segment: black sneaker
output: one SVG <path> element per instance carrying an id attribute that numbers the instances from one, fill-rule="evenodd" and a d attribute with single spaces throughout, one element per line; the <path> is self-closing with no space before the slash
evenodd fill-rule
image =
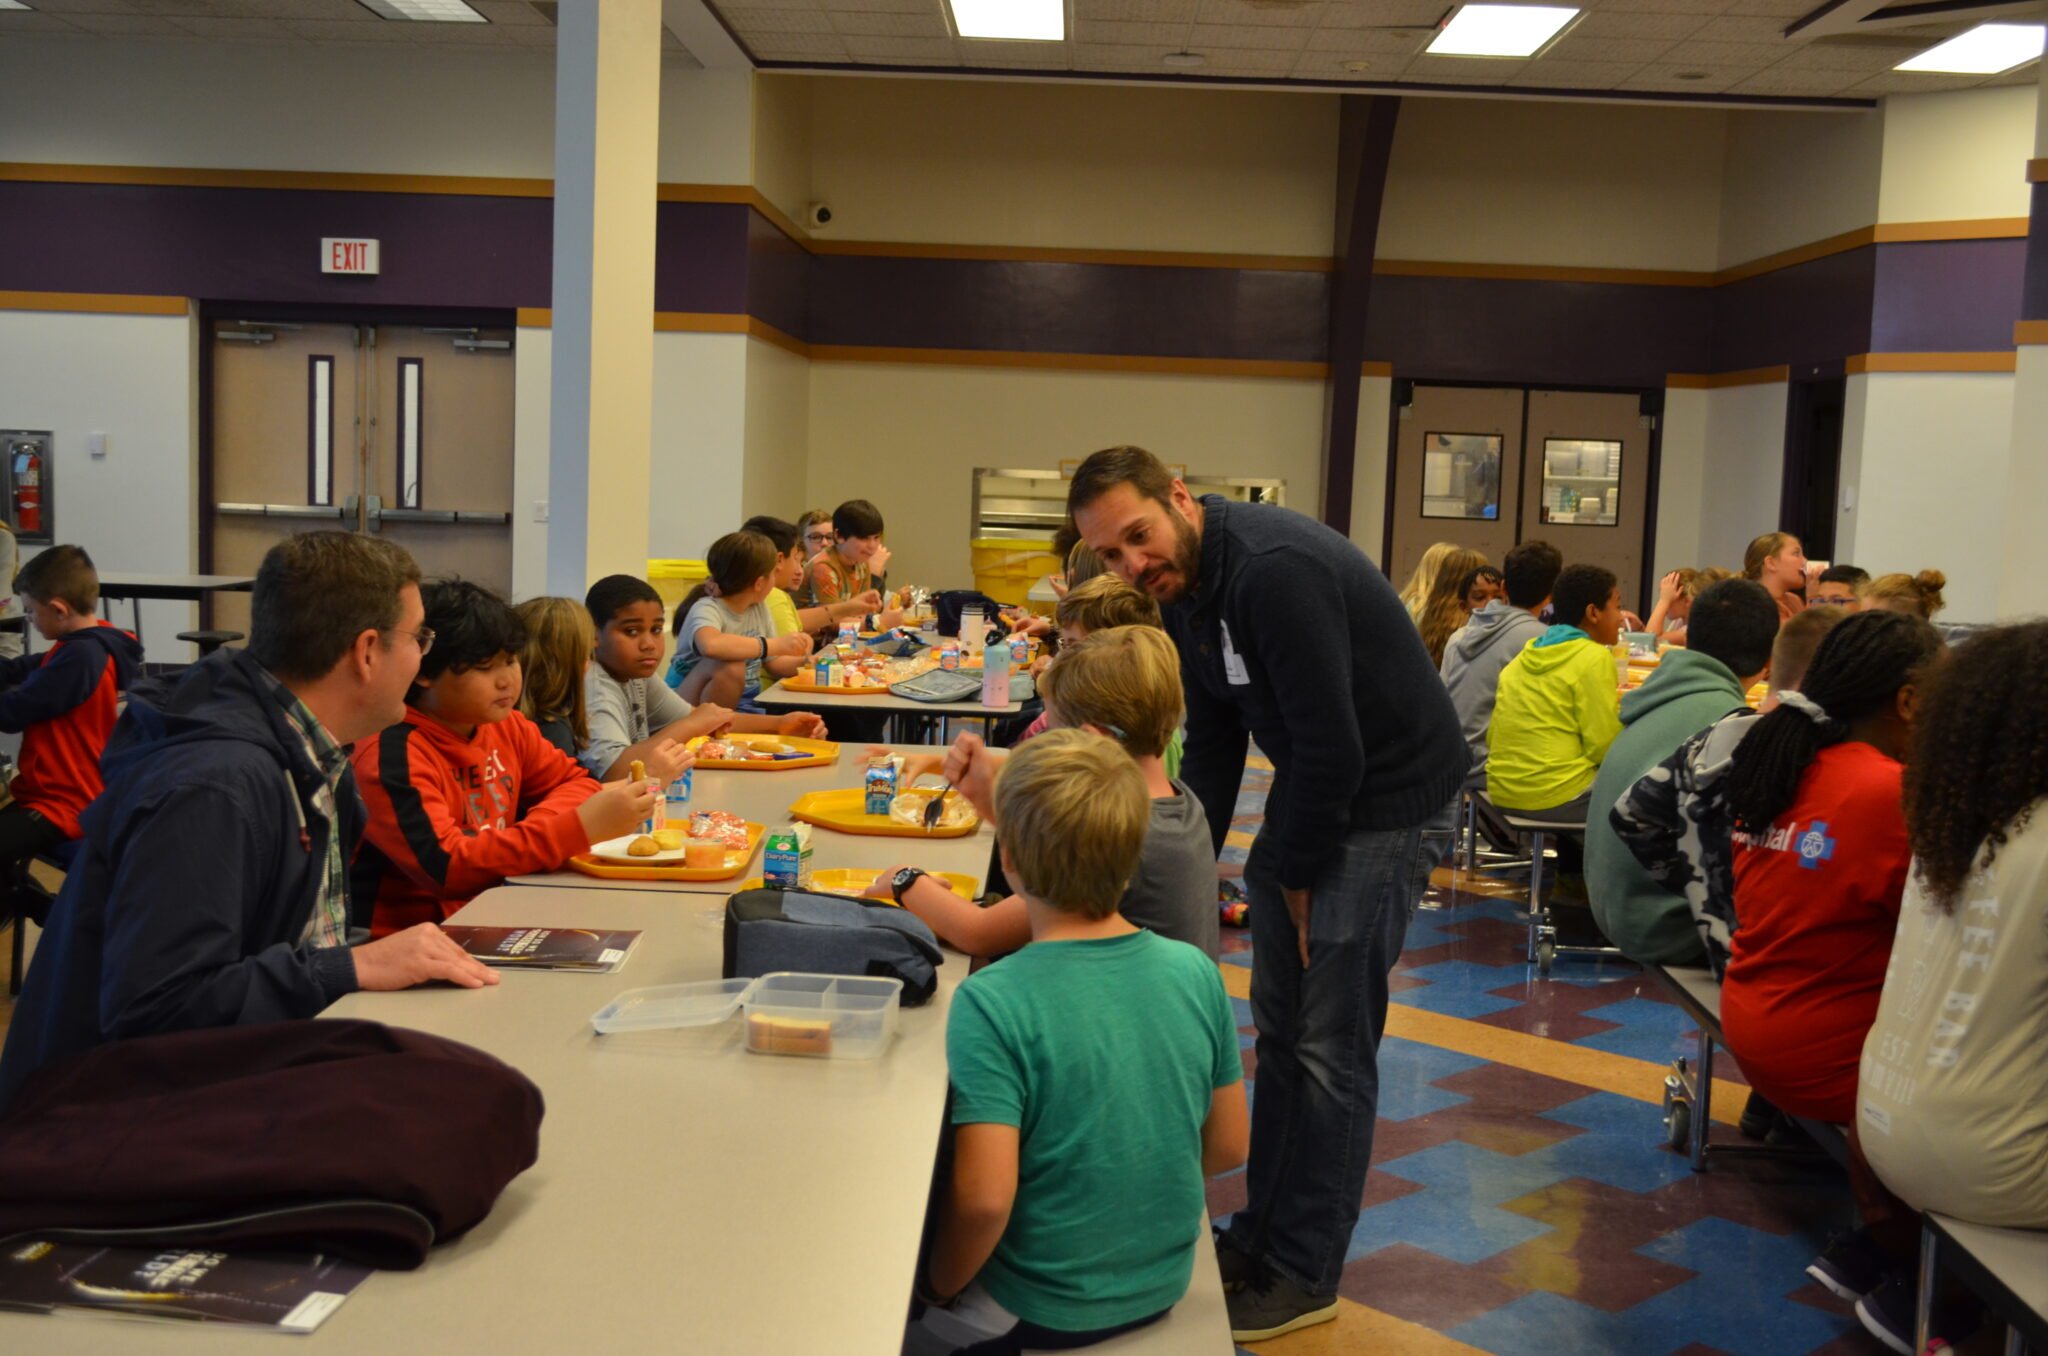
<path id="1" fill-rule="evenodd" d="M 1263 1269 L 1257 1259 L 1242 1251 L 1230 1241 L 1226 1233 L 1220 1229 L 1212 1230 L 1217 1263 L 1225 1294 L 1235 1294 L 1257 1279 Z"/>
<path id="2" fill-rule="evenodd" d="M 1743 1137 L 1752 1141 L 1764 1141 L 1777 1123 L 1780 1116 L 1777 1108 L 1759 1093 L 1752 1088 L 1740 1118 L 1739 1129 Z"/>
<path id="3" fill-rule="evenodd" d="M 1866 1231 L 1860 1229 L 1852 1233 L 1840 1233 L 1831 1238 L 1824 1251 L 1806 1267 L 1807 1274 L 1837 1297 L 1853 1303 L 1862 1299 L 1880 1286 L 1886 1279 L 1886 1259 L 1870 1240 Z"/>
<path id="4" fill-rule="evenodd" d="M 1915 1356 L 1917 1313 L 1916 1287 L 1911 1279 L 1894 1272 L 1856 1302 L 1855 1312 L 1865 1329 L 1898 1356 Z"/>
<path id="5" fill-rule="evenodd" d="M 1267 1268 L 1264 1274 L 1235 1293 L 1225 1295 L 1233 1339 L 1239 1342 L 1256 1342 L 1336 1319 L 1338 1312 L 1337 1296 L 1313 1296 L 1289 1279 Z"/>

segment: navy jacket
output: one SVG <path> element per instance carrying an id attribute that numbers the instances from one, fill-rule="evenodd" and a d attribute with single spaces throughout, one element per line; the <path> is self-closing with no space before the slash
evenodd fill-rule
<path id="1" fill-rule="evenodd" d="M 84 838 L 35 955 L 0 1058 L 0 1110 L 31 1070 L 109 1041 L 189 1029 L 310 1018 L 357 986 L 348 948 L 316 949 L 300 944 L 324 871 L 327 826 L 313 815 L 303 831 L 298 807 L 320 783 L 320 774 L 286 717 L 278 690 L 245 650 L 221 650 L 165 683 L 137 687 L 101 761 L 107 788 L 83 815 Z M 345 856 L 352 856 L 364 830 L 364 810 L 351 777 L 338 798 Z"/>
<path id="2" fill-rule="evenodd" d="M 1164 612 L 1167 628 L 1180 651 L 1187 705 L 1187 742 L 1181 777 L 1203 802 L 1219 852 L 1234 813 L 1250 736 L 1277 769 L 1266 810 L 1262 850 L 1274 852 L 1283 888 L 1310 888 L 1348 831 L 1416 828 L 1448 806 L 1469 764 L 1457 714 L 1401 601 L 1380 571 L 1344 536 L 1301 514 L 1271 505 L 1241 504 L 1203 495 L 1204 526 L 1197 584 Z"/>

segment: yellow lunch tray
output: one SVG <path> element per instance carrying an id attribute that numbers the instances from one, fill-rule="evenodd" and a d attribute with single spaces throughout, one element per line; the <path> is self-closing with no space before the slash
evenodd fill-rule
<path id="1" fill-rule="evenodd" d="M 778 742 L 809 753 L 809 757 L 766 760 L 698 759 L 694 766 L 699 769 L 751 771 L 777 771 L 833 765 L 839 759 L 840 745 L 834 742 L 789 736 L 762 734 L 728 734 L 719 737 L 725 743 L 744 743 L 752 746 L 767 742 Z M 690 742 L 693 749 L 704 741 L 701 737 Z"/>
<path id="2" fill-rule="evenodd" d="M 835 868 L 813 870 L 811 888 L 820 892 L 862 896 L 880 872 L 873 870 Z M 945 881 L 961 899 L 973 902 L 980 882 L 974 877 L 958 873 L 931 872 L 926 874 Z M 764 878 L 755 877 L 740 883 L 735 890 L 763 888 Z M 894 903 L 892 899 L 884 898 L 879 902 Z"/>
<path id="3" fill-rule="evenodd" d="M 865 791 L 857 787 L 838 790 L 807 793 L 793 802 L 789 812 L 792 818 L 821 827 L 858 835 L 918 838 L 958 838 L 972 835 L 979 829 L 979 819 L 970 808 L 968 821 L 963 824 L 926 831 L 922 827 L 904 824 L 887 815 L 865 814 Z M 938 788 L 920 788 L 911 792 L 929 797 L 938 794 Z"/>
<path id="4" fill-rule="evenodd" d="M 570 869 L 595 878 L 687 882 L 704 882 L 728 880 L 743 874 L 758 852 L 766 831 L 764 824 L 747 821 L 748 846 L 742 851 L 728 850 L 725 855 L 725 865 L 717 868 L 694 868 L 677 865 L 630 865 L 619 861 L 582 854 L 572 857 L 568 863 Z"/>
<path id="5" fill-rule="evenodd" d="M 887 683 L 863 683 L 855 686 L 829 685 L 818 685 L 807 676 L 792 676 L 781 680 L 779 686 L 784 690 L 797 693 L 850 695 L 887 694 L 889 687 Z"/>

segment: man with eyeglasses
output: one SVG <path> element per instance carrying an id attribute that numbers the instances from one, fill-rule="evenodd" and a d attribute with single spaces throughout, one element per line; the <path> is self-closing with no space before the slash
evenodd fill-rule
<path id="1" fill-rule="evenodd" d="M 349 767 L 346 747 L 395 723 L 434 633 L 424 625 L 417 566 L 403 547 L 342 531 L 290 538 L 267 552 L 254 583 L 249 647 L 224 649 L 161 682 L 137 685 L 102 757 L 106 790 L 82 815 L 83 840 L 34 958 L 0 1058 L 0 1110 L 35 1070 L 111 1041 L 197 1028 L 309 1018 L 355 990 L 397 990 L 436 980 L 479 989 L 497 978 L 429 923 L 353 948 L 347 866 L 362 836 L 366 816 Z"/>

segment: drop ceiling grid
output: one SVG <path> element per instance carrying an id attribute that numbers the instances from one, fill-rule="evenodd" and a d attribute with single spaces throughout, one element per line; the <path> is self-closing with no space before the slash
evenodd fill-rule
<path id="1" fill-rule="evenodd" d="M 2032 81 L 2032 68 L 1993 78 L 1896 73 L 1896 62 L 1970 24 L 1965 21 L 1819 41 L 1782 38 L 1782 26 L 1810 9 L 1815 0 L 1583 0 L 1586 13 L 1537 58 L 1496 60 L 1429 55 L 1422 49 L 1455 0 L 1069 0 L 1072 40 L 1062 43 L 983 42 L 953 38 L 944 0 L 709 0 L 756 59 L 769 63 L 1073 71 L 1154 76 L 1236 76 L 1333 82 L 1488 85 L 1515 88 L 1861 98 Z M 89 38 L 193 40 L 298 45 L 415 43 L 526 51 L 553 46 L 552 7 L 523 0 L 470 0 L 489 24 L 402 23 L 383 20 L 354 0 L 32 0 L 33 12 L 0 11 L 0 34 L 37 33 Z M 1177 72 L 1162 59 L 1185 49 L 1205 58 L 1197 70 Z M 666 59 L 695 64 L 672 35 L 663 35 Z"/>

